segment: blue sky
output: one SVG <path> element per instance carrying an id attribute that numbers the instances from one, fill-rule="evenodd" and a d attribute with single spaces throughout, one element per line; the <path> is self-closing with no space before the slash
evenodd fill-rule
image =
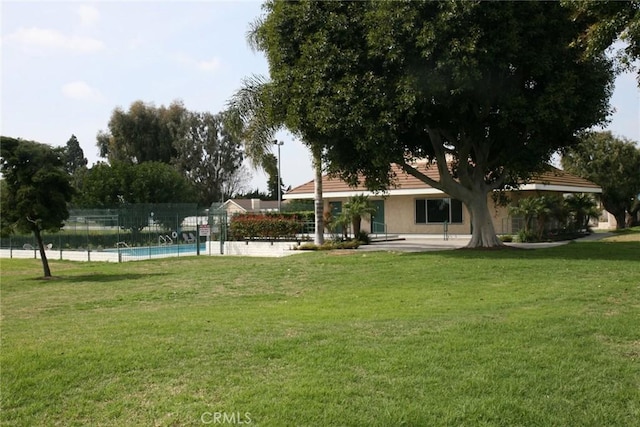
<path id="1" fill-rule="evenodd" d="M 251 51 L 246 42 L 247 25 L 261 15 L 261 3 L 256 1 L 202 1 L 198 2 L 156 1 L 64 2 L 2 1 L 0 6 L 1 22 L 1 88 L 0 131 L 2 135 L 34 140 L 56 146 L 63 145 L 75 133 L 91 165 L 99 160 L 95 143 L 97 131 L 106 129 L 112 110 L 117 106 L 127 109 L 136 99 L 162 106 L 180 98 L 189 110 L 216 112 L 223 110 L 228 99 L 240 86 L 243 78 L 252 74 L 269 75 L 264 55 Z M 640 142 L 640 92 L 636 85 L 634 74 L 619 76 L 611 102 L 616 111 L 608 128 L 618 135 Z M 283 133 L 279 137 L 286 142 L 281 149 L 282 176 L 285 185 L 295 186 L 311 180 L 313 176 L 309 154 L 302 143 Z M 266 189 L 266 179 L 262 173 L 254 172 L 250 187 Z"/>

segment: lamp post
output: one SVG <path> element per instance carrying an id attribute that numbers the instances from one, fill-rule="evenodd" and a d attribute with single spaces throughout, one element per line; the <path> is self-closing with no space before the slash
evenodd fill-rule
<path id="1" fill-rule="evenodd" d="M 278 161 L 277 170 L 278 174 L 277 181 L 277 186 L 278 192 L 277 190 L 278 198 L 278 212 L 282 211 L 281 210 L 281 162 L 280 147 L 285 143 L 282 141 L 274 140 L 273 142 L 276 146 L 277 144 L 278 152 Z"/>

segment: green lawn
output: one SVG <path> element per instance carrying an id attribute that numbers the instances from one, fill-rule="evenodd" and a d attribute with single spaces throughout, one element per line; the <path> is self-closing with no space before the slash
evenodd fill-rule
<path id="1" fill-rule="evenodd" d="M 37 260 L 1 260 L 1 425 L 199 426 L 226 423 L 267 426 L 640 426 L 640 242 L 576 242 L 551 249 L 494 251 L 450 251 L 415 254 L 368 253 L 306 253 L 279 259 L 218 257 L 180 258 L 119 264 L 51 262 L 54 280 L 40 280 L 41 266 Z"/>

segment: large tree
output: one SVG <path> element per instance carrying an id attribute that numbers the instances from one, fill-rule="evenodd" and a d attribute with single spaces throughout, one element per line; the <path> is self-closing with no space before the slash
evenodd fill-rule
<path id="1" fill-rule="evenodd" d="M 603 191 L 601 198 L 604 208 L 616 218 L 617 228 L 625 228 L 627 214 L 631 216 L 640 191 L 640 150 L 634 142 L 624 138 L 614 137 L 610 131 L 604 132 L 586 132 L 581 135 L 579 144 L 565 151 L 561 160 L 563 168 L 571 173 L 588 179 L 599 185 Z"/>
<path id="2" fill-rule="evenodd" d="M 146 162 L 138 165 L 121 162 L 114 162 L 114 164 L 99 163 L 89 169 L 74 200 L 74 207 L 83 208 L 115 208 L 131 204 L 186 203 L 195 201 L 195 193 L 191 184 L 171 166 L 160 162 Z"/>
<path id="3" fill-rule="evenodd" d="M 37 243 L 41 258 L 45 277 L 52 277 L 42 237 L 42 231 L 58 232 L 69 215 L 67 204 L 71 199 L 73 191 L 69 175 L 65 169 L 65 162 L 61 150 L 36 142 L 6 137 L 0 137 L 1 170 L 5 181 L 0 208 L 2 224 L 18 231 L 32 232 Z"/>
<path id="4" fill-rule="evenodd" d="M 83 168 L 86 168 L 88 162 L 86 158 L 78 140 L 76 136 L 72 134 L 70 138 L 67 142 L 64 148 L 64 154 L 65 166 L 68 173 L 72 175 Z"/>
<path id="5" fill-rule="evenodd" d="M 552 2 L 287 2 L 269 1 L 265 6 L 266 14 L 257 31 L 260 48 L 266 52 L 270 68 L 272 95 L 286 115 L 285 126 L 298 131 L 304 139 L 322 145 L 330 170 L 355 185 L 360 174 L 365 175 L 367 188 L 384 190 L 394 183 L 390 165 L 396 163 L 409 174 L 463 202 L 471 213 L 472 235 L 469 247 L 491 247 L 503 245 L 497 239 L 488 206 L 488 193 L 517 182 L 542 169 L 554 151 L 575 143 L 574 134 L 606 119 L 613 75 L 611 63 L 602 54 L 585 57 L 579 47 L 572 43 L 585 29 L 582 21 L 572 19 L 570 10 Z M 439 172 L 439 179 L 432 179 L 412 162 L 425 157 Z"/>
<path id="6" fill-rule="evenodd" d="M 141 163 L 149 161 L 157 161 L 169 164 L 175 155 L 174 141 L 179 138 L 184 130 L 184 122 L 188 113 L 181 101 L 175 101 L 168 106 L 157 107 L 139 100 L 132 103 L 127 112 L 119 107 L 114 109 L 108 124 L 108 131 L 100 131 L 97 136 L 97 143 L 101 157 L 105 157 L 111 162 L 120 161 L 134 163 Z"/>
<path id="7" fill-rule="evenodd" d="M 231 188 L 229 184 L 240 176 L 237 172 L 242 165 L 244 155 L 242 150 L 241 127 L 239 120 L 232 112 L 226 111 L 218 114 L 204 113 L 189 113 L 184 123 L 185 131 L 183 135 L 175 140 L 173 146 L 176 154 L 172 161 L 178 171 L 192 183 L 198 194 L 198 201 L 203 206 L 209 206 L 213 202 L 223 202 L 225 198 L 231 196 L 224 191 Z"/>

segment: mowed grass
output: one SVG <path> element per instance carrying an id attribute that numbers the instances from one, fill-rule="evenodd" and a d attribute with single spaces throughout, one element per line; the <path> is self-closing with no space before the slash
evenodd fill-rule
<path id="1" fill-rule="evenodd" d="M 1 388 L 3 426 L 61 425 L 142 426 L 196 426 L 222 423 L 270 426 L 640 426 L 640 242 L 576 242 L 551 249 L 492 251 L 451 251 L 410 254 L 358 252 L 345 253 L 305 253 L 282 259 L 193 257 L 119 264 L 52 262 L 53 280 L 40 280 L 41 266 L 37 260 L 1 260 Z"/>

